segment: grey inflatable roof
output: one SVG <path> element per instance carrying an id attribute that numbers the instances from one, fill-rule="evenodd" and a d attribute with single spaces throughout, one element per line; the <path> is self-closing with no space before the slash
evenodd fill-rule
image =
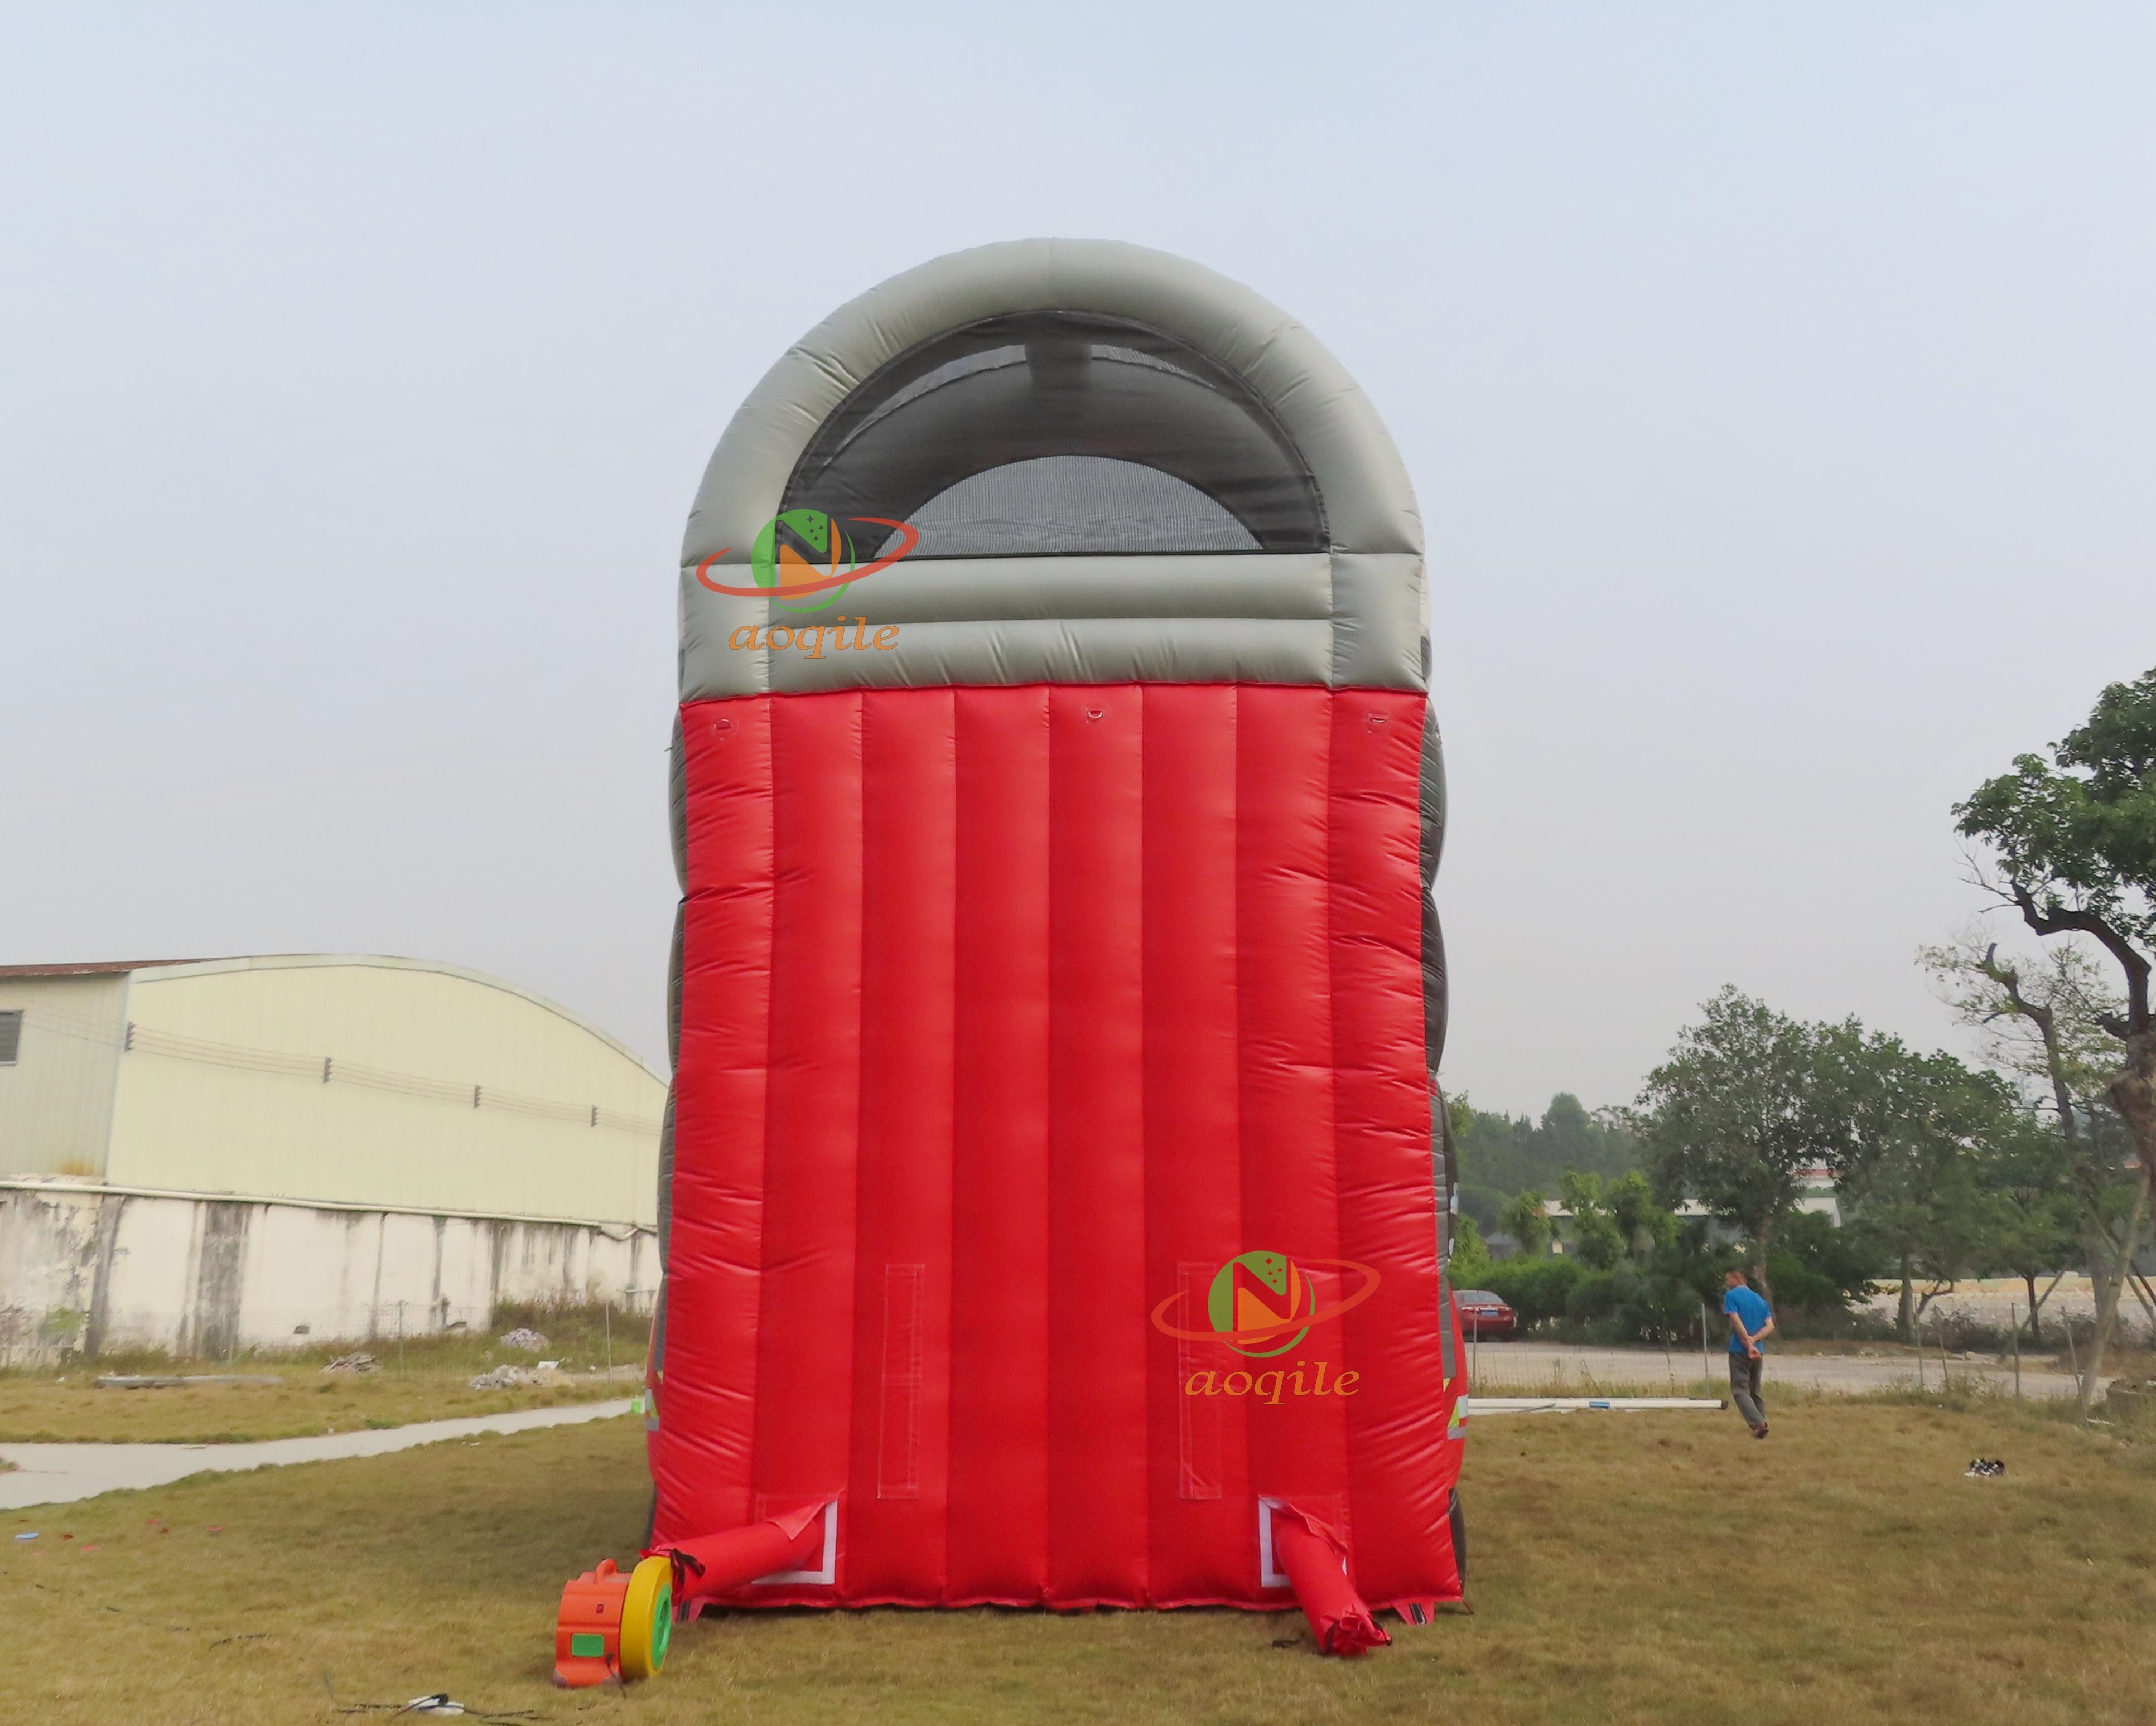
<path id="1" fill-rule="evenodd" d="M 776 363 L 733 417 L 710 461 L 688 524 L 680 567 L 682 699 L 864 686 L 1224 680 L 1420 689 L 1428 666 L 1420 520 L 1404 464 L 1368 400 L 1315 336 L 1252 291 L 1187 260 L 1122 243 L 1036 239 L 992 245 L 937 259 L 886 281 L 831 315 Z M 756 536 L 782 509 L 801 504 L 909 521 L 924 535 L 916 553 L 845 591 L 832 610 L 799 615 L 761 596 L 713 592 L 710 583 L 744 587 Z M 771 649 L 750 627 L 835 627 L 839 617 L 897 628 L 882 651 Z M 1052 531 L 1009 523 L 1013 501 L 1029 490 L 1149 524 L 1116 540 L 1074 521 Z M 1075 362 L 1100 380 L 1084 391 L 1043 394 Z"/>

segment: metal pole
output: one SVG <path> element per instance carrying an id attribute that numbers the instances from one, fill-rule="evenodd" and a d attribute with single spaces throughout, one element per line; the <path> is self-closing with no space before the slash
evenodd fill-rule
<path id="1" fill-rule="evenodd" d="M 1922 1340 L 1922 1324 L 1920 1319 L 1915 1326 L 1915 1341 L 1918 1369 L 1920 1395 L 1925 1391 L 1924 1358 Z"/>
<path id="2" fill-rule="evenodd" d="M 406 1302 L 400 1299 L 398 1303 L 398 1369 L 401 1375 L 404 1365 L 404 1356 L 403 1344 Z"/>
<path id="3" fill-rule="evenodd" d="M 2010 1302 L 2010 1323 L 2013 1335 L 2013 1368 L 2015 1401 L 2018 1404 L 2021 1400 L 2020 1334 L 2018 1325 L 2018 1311 L 2015 1303 Z"/>
<path id="4" fill-rule="evenodd" d="M 1709 1366 L 1707 1319 L 1707 1310 L 1703 1299 L 1700 1305 L 1702 1381 L 1709 1393 L 1712 1391 L 1713 1383 Z"/>
<path id="5" fill-rule="evenodd" d="M 607 1372 L 610 1376 L 613 1365 L 611 1353 L 610 1319 L 611 1313 L 611 1299 L 608 1296 L 603 1309 L 605 1339 L 605 1363 Z"/>

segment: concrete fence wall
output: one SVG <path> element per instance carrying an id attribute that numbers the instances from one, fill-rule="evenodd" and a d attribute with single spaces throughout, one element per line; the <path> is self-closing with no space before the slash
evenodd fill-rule
<path id="1" fill-rule="evenodd" d="M 119 1348 L 160 1348 L 183 1356 L 223 1358 L 244 1349 L 290 1347 L 328 1338 L 364 1339 L 489 1327 L 497 1303 L 608 1302 L 648 1311 L 659 1271 L 653 1231 L 625 1225 L 314 1206 L 285 1201 L 119 1190 L 88 1184 L 11 1180 L 0 1183 L 0 1365 L 28 1365 L 72 1350 L 90 1357 Z"/>

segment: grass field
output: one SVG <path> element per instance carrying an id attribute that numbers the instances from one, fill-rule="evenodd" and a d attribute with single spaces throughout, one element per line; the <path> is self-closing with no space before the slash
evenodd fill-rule
<path id="1" fill-rule="evenodd" d="M 0 1442 L 59 1442 L 225 1443 L 298 1437 L 624 1396 L 639 1388 L 630 1380 L 585 1380 L 548 1386 L 480 1392 L 468 1389 L 469 1371 L 425 1367 L 401 1373 L 328 1376 L 303 1367 L 275 1386 L 214 1385 L 131 1391 L 96 1391 L 89 1375 L 74 1375 L 65 1382 L 0 1378 Z"/>
<path id="2" fill-rule="evenodd" d="M 156 1353 L 107 1354 L 95 1366 L 0 1372 L 0 1442 L 244 1442 L 509 1411 L 628 1396 L 637 1389 L 638 1372 L 612 1379 L 573 1374 L 554 1385 L 480 1392 L 469 1389 L 469 1380 L 501 1363 L 531 1365 L 535 1354 L 506 1349 L 491 1335 L 326 1342 L 303 1350 L 240 1356 L 231 1361 L 172 1360 Z M 641 1363 L 648 1336 L 644 1321 L 593 1309 L 503 1309 L 497 1333 L 526 1322 L 536 1324 L 550 1339 L 547 1355 L 579 1370 Z M 278 1385 L 196 1385 L 159 1389 L 98 1390 L 95 1380 L 103 1374 L 276 1375 Z M 372 1353 L 380 1365 L 375 1372 L 325 1374 L 326 1362 L 357 1347 Z"/>
<path id="3" fill-rule="evenodd" d="M 548 1682 L 552 1611 L 562 1580 L 604 1555 L 629 1556 L 646 1512 L 639 1430 L 631 1420 L 453 1444 L 390 1457 L 216 1477 L 10 1519 L 0 1529 L 40 1539 L 0 1543 L 0 1612 L 12 1652 L 0 1722 L 330 1721 L 333 1703 L 394 1703 L 440 1688 L 490 1710 L 534 1709 L 549 1721 L 876 1723 L 1391 1721 L 1881 1722 L 2092 1726 L 2148 1720 L 2156 1680 L 2156 1444 L 2128 1444 L 2010 1408 L 1782 1399 L 1770 1440 L 1754 1443 L 1731 1414 L 1497 1416 L 1474 1423 L 1464 1493 L 1473 1539 L 1472 1615 L 1452 1615 L 1354 1664 L 1316 1657 L 1296 1617 L 1224 1612 L 1050 1614 L 999 1611 L 746 1615 L 683 1627 L 663 1677 L 629 1692 L 556 1692 Z M 1975 1454 L 2006 1458 L 2004 1481 L 1963 1478 Z"/>

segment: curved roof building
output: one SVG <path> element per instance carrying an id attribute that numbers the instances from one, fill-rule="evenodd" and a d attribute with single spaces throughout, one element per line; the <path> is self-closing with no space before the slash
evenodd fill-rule
<path id="1" fill-rule="evenodd" d="M 567 1010 L 516 985 L 445 963 L 378 955 L 295 955 L 187 960 L 0 967 L 0 1175 L 59 1175 L 116 1188 L 541 1220 L 651 1226 L 665 1081 L 619 1042 Z"/>

